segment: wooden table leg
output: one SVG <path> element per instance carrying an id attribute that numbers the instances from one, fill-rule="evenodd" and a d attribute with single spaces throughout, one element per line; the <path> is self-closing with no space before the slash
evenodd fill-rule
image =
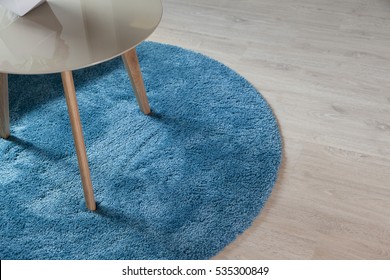
<path id="1" fill-rule="evenodd" d="M 67 71 L 61 73 L 64 89 L 72 130 L 79 166 L 82 183 L 86 204 L 88 209 L 92 210 L 96 210 L 96 206 L 92 184 L 90 176 L 90 172 L 87 158 L 86 151 L 80 118 L 77 102 L 75 88 L 72 73 L 71 71 Z"/>
<path id="2" fill-rule="evenodd" d="M 8 74 L 4 73 L 0 73 L 0 137 L 5 139 L 9 137 L 10 136 L 9 113 L 8 89 Z"/>
<path id="3" fill-rule="evenodd" d="M 137 55 L 135 48 L 134 48 L 122 55 L 122 58 L 127 69 L 133 88 L 135 95 L 141 111 L 145 114 L 150 114 L 151 112 L 142 76 Z"/>

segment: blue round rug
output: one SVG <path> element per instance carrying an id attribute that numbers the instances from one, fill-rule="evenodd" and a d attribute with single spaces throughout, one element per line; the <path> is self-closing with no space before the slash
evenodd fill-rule
<path id="1" fill-rule="evenodd" d="M 85 209 L 77 162 L 60 75 L 9 76 L 11 136 L 8 140 L 0 139 L 0 212 L 1 226 L 0 259 L 207 259 L 216 254 L 250 226 L 264 205 L 276 180 L 281 161 L 282 145 L 278 126 L 270 107 L 257 91 L 246 80 L 230 69 L 216 61 L 199 54 L 173 46 L 145 41 L 137 49 L 146 87 L 153 114 L 145 117 L 139 110 L 125 69 L 120 58 L 96 66 L 73 72 L 98 209 L 95 213 Z"/>

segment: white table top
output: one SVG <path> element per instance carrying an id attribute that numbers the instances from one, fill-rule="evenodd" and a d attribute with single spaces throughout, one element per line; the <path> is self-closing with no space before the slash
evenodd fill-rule
<path id="1" fill-rule="evenodd" d="M 0 6 L 0 72 L 18 74 L 38 74 L 62 72 L 68 70 L 73 70 L 96 64 L 113 58 L 133 48 L 147 38 L 157 27 L 162 17 L 162 7 L 161 0 L 49 0 L 47 2 L 23 17 L 19 17 L 11 12 Z"/>

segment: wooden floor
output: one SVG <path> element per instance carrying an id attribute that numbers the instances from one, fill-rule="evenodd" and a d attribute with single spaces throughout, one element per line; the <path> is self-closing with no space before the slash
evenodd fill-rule
<path id="1" fill-rule="evenodd" d="M 279 179 L 270 199 L 261 214 L 250 228 L 215 258 L 220 259 L 390 259 L 390 0 L 193 0 L 189 1 L 173 0 L 163 0 L 164 14 L 161 24 L 150 40 L 177 45 L 204 53 L 224 63 L 248 79 L 262 94 L 271 105 L 279 121 L 284 141 L 284 157 Z"/>

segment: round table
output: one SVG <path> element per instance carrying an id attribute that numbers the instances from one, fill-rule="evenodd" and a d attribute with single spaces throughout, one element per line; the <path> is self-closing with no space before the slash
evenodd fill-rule
<path id="1" fill-rule="evenodd" d="M 0 138 L 8 138 L 10 134 L 8 95 L 8 74 L 38 74 L 61 73 L 65 96 L 74 139 L 86 204 L 88 209 L 95 211 L 96 207 L 80 119 L 72 73 L 72 71 L 106 61 L 121 55 L 128 72 L 133 89 L 141 111 L 146 114 L 151 113 L 139 65 L 135 47 L 149 36 L 159 24 L 162 16 L 162 5 L 160 0 L 49 0 L 23 17 L 18 16 L 0 6 Z"/>

